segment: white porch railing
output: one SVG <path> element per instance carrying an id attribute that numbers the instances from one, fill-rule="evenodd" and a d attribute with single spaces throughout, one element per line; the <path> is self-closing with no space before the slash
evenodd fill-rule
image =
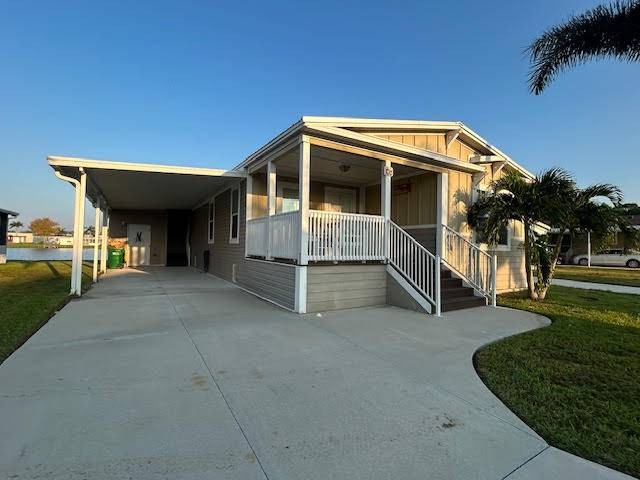
<path id="1" fill-rule="evenodd" d="M 409 282 L 412 286 L 420 291 L 436 308 L 436 315 L 440 316 L 441 308 L 440 281 L 440 258 L 434 255 L 418 242 L 403 229 L 389 219 L 389 261 Z"/>
<path id="2" fill-rule="evenodd" d="M 451 268 L 461 276 L 475 289 L 491 300 L 494 307 L 496 303 L 496 257 L 490 255 L 449 227 L 443 224 L 443 251 L 442 258 Z"/>
<path id="3" fill-rule="evenodd" d="M 267 232 L 267 217 L 260 217 L 262 218 L 251 219 L 247 221 L 246 242 L 246 247 L 247 255 L 252 256 L 266 256 L 267 252 L 267 241 L 268 237 Z"/>
<path id="4" fill-rule="evenodd" d="M 270 256 L 274 258 L 278 258 L 298 260 L 299 246 L 300 216 L 298 210 L 274 215 L 270 217 Z"/>
<path id="5" fill-rule="evenodd" d="M 356 261 L 385 260 L 384 241 L 385 222 L 383 216 L 309 210 L 308 257 L 309 261 Z"/>

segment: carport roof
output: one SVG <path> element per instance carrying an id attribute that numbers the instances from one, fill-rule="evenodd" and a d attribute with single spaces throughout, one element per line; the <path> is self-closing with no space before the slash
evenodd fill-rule
<path id="1" fill-rule="evenodd" d="M 99 198 L 111 209 L 144 210 L 192 209 L 217 192 L 226 188 L 245 176 L 243 172 L 217 169 L 108 161 L 58 156 L 48 156 L 48 162 L 54 170 L 67 177 L 80 179 L 80 168 L 87 174 L 87 197 L 95 204 Z"/>

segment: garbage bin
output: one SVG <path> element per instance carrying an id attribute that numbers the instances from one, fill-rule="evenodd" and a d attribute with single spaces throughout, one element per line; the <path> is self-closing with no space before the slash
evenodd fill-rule
<path id="1" fill-rule="evenodd" d="M 108 250 L 107 265 L 106 265 L 108 269 L 122 268 L 124 261 L 124 249 L 120 248 L 109 248 Z"/>

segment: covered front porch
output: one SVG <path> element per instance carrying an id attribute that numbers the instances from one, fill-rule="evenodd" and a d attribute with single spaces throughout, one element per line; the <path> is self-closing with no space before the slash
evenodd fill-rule
<path id="1" fill-rule="evenodd" d="M 438 253 L 437 230 L 446 212 L 446 173 L 434 171 L 427 165 L 418 167 L 379 158 L 374 153 L 346 151 L 338 146 L 332 148 L 312 137 L 303 137 L 298 144 L 249 172 L 247 179 L 247 233 L 246 256 L 281 262 L 291 262 L 301 265 L 323 262 L 385 262 L 389 256 L 390 236 L 394 234 L 393 225 L 412 232 L 415 239 L 433 253 Z M 388 220 L 393 228 L 388 231 Z"/>

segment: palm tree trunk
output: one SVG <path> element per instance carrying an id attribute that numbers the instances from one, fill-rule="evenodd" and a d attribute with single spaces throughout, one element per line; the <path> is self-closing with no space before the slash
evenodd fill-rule
<path id="1" fill-rule="evenodd" d="M 562 244 L 562 234 L 560 234 L 558 238 L 557 244 L 554 246 L 548 278 L 544 279 L 538 279 L 538 283 L 539 282 L 537 291 L 538 295 L 538 300 L 542 301 L 545 299 L 551 284 L 555 271 Z"/>
<path id="2" fill-rule="evenodd" d="M 525 264 L 525 268 L 527 284 L 528 294 L 530 299 L 535 300 L 538 298 L 535 288 L 532 269 L 532 257 L 531 246 L 530 225 L 528 219 L 523 222 L 524 226 L 524 242 Z"/>

